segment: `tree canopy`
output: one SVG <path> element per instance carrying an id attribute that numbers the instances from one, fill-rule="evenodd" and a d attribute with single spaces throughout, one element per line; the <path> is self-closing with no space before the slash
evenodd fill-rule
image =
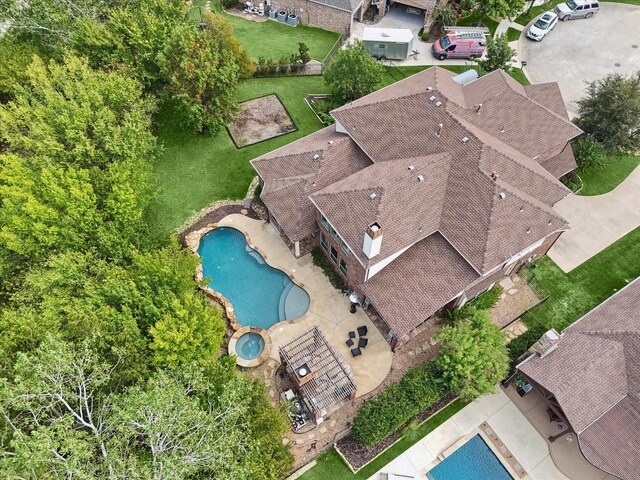
<path id="1" fill-rule="evenodd" d="M 511 19 L 517 16 L 522 10 L 526 0 L 483 0 L 479 2 L 479 9 L 482 13 L 482 15 L 494 18 L 504 18 Z"/>
<path id="2" fill-rule="evenodd" d="M 516 54 L 515 50 L 510 47 L 506 35 L 497 35 L 489 41 L 486 48 L 486 55 L 485 59 L 479 62 L 480 67 L 484 73 L 492 72 L 492 71 L 500 69 L 506 69 L 510 67 L 512 61 Z"/>
<path id="3" fill-rule="evenodd" d="M 348 45 L 339 51 L 334 59 L 326 70 L 324 75 L 325 83 L 330 86 L 337 101 L 342 104 L 359 98 L 373 92 L 381 80 L 384 72 L 383 66 L 374 60 L 366 50 L 362 42 L 358 41 Z"/>
<path id="4" fill-rule="evenodd" d="M 636 152 L 640 146 L 640 70 L 634 74 L 626 77 L 618 74 L 611 74 L 600 80 L 588 83 L 587 95 L 577 102 L 579 109 L 576 124 L 608 149 Z"/>
<path id="5" fill-rule="evenodd" d="M 471 400 L 487 393 L 493 392 L 495 383 L 503 379 L 508 370 L 509 358 L 504 344 L 506 339 L 505 334 L 498 329 L 492 322 L 487 312 L 483 310 L 477 310 L 472 313 L 471 318 L 462 321 L 453 326 L 446 326 L 440 329 L 436 336 L 437 340 L 441 342 L 441 348 L 435 364 L 441 373 L 442 377 L 452 391 L 465 399 Z"/>

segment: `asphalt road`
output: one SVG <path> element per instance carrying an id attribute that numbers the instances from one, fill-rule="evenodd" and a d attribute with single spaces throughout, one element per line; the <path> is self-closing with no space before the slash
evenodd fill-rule
<path id="1" fill-rule="evenodd" d="M 590 19 L 569 20 L 565 22 L 559 21 L 555 28 L 540 42 L 533 41 L 522 35 L 519 41 L 519 58 L 527 61 L 526 71 L 533 83 L 558 82 L 570 115 L 577 113 L 577 106 L 574 102 L 585 94 L 586 82 L 596 80 L 612 73 L 628 74 L 640 70 L 640 6 L 601 2 L 599 12 Z"/>

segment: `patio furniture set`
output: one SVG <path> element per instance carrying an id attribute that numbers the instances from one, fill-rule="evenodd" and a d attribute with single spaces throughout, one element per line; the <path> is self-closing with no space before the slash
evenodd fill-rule
<path id="1" fill-rule="evenodd" d="M 365 325 L 357 328 L 358 338 L 356 345 L 356 332 L 352 331 L 348 332 L 348 338 L 346 342 L 347 346 L 351 348 L 352 357 L 356 357 L 362 355 L 362 350 L 367 346 L 368 342 L 366 336 L 368 332 L 367 326 Z"/>

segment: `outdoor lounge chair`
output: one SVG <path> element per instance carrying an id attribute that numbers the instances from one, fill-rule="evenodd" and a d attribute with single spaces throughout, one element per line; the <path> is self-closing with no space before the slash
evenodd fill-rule
<path id="1" fill-rule="evenodd" d="M 360 348 L 352 348 L 351 351 L 352 357 L 360 356 L 362 352 L 361 352 Z"/>
<path id="2" fill-rule="evenodd" d="M 364 348 L 367 346 L 368 340 L 369 339 L 365 338 L 361 337 L 358 342 L 358 347 L 360 348 Z"/>
<path id="3" fill-rule="evenodd" d="M 354 331 L 350 331 L 348 334 L 349 338 L 355 338 L 356 336 L 355 332 Z"/>
<path id="4" fill-rule="evenodd" d="M 354 345 L 354 341 L 350 338 L 346 341 L 346 345 L 349 347 L 352 347 Z"/>
<path id="5" fill-rule="evenodd" d="M 361 337 L 366 336 L 368 332 L 367 326 L 365 325 L 366 326 L 361 326 L 357 328 L 358 335 Z"/>

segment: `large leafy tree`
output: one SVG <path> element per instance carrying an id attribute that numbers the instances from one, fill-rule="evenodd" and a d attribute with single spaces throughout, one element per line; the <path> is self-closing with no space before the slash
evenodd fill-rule
<path id="1" fill-rule="evenodd" d="M 324 75 L 325 83 L 331 87 L 333 94 L 340 103 L 351 101 L 373 92 L 381 80 L 384 72 L 383 66 L 374 60 L 366 50 L 362 42 L 357 41 L 340 50 L 331 64 L 326 70 Z"/>
<path id="2" fill-rule="evenodd" d="M 26 71 L 27 83 L 16 88 L 13 100 L 0 107 L 0 139 L 5 146 L 5 153 L 0 156 L 0 249 L 4 250 L 0 272 L 4 276 L 29 262 L 42 262 L 50 253 L 72 249 L 82 250 L 92 246 L 105 257 L 122 258 L 128 254 L 130 246 L 145 241 L 143 216 L 153 194 L 151 166 L 156 150 L 156 141 L 151 132 L 151 118 L 155 103 L 144 97 L 139 83 L 117 74 L 94 71 L 80 58 L 67 56 L 62 64 L 52 62 L 47 65 L 37 57 Z"/>
<path id="3" fill-rule="evenodd" d="M 235 92 L 240 80 L 252 74 L 254 68 L 247 54 L 240 47 L 238 42 L 233 36 L 230 24 L 223 18 L 209 12 L 204 17 L 204 22 L 201 27 L 194 23 L 184 24 L 175 30 L 159 59 L 162 76 L 166 83 L 166 89 L 187 122 L 197 131 L 214 133 L 232 120 L 237 108 Z"/>
<path id="4" fill-rule="evenodd" d="M 506 18 L 511 19 L 518 15 L 522 10 L 526 0 L 481 0 L 479 3 L 479 10 L 483 13 L 481 15 L 496 18 Z"/>
<path id="5" fill-rule="evenodd" d="M 486 73 L 496 70 L 509 68 L 511 66 L 511 62 L 516 54 L 515 50 L 510 47 L 507 37 L 504 35 L 497 35 L 488 42 L 486 50 L 486 58 L 478 63 L 483 71 Z"/>
<path id="6" fill-rule="evenodd" d="M 588 83 L 587 95 L 577 102 L 579 107 L 577 125 L 610 150 L 637 151 L 640 147 L 640 70 L 634 74 L 627 77 L 617 74 L 608 75 L 603 79 Z"/>
<path id="7" fill-rule="evenodd" d="M 470 400 L 484 394 L 494 391 L 494 384 L 503 379 L 508 370 L 509 358 L 504 344 L 506 339 L 505 334 L 498 329 L 492 322 L 486 311 L 478 310 L 473 313 L 470 319 L 465 320 L 454 326 L 448 326 L 441 328 L 436 337 L 441 343 L 441 348 L 435 363 L 448 387 L 462 398 Z"/>

